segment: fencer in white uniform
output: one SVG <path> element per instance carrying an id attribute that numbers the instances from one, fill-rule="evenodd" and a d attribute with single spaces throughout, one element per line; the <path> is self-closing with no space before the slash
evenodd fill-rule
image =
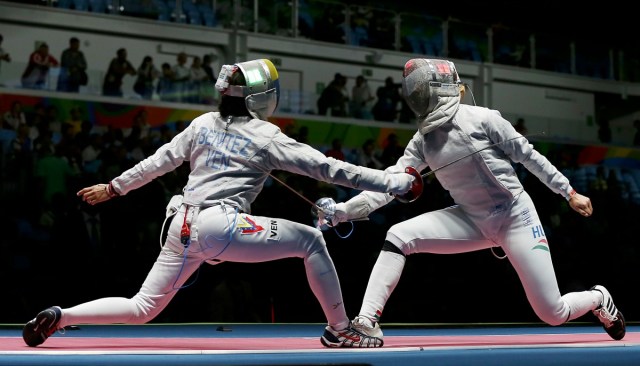
<path id="1" fill-rule="evenodd" d="M 23 339 L 32 348 L 42 343 L 57 330 L 69 325 L 86 324 L 140 324 L 149 322 L 160 313 L 192 274 L 206 261 L 255 263 L 294 257 L 303 259 L 309 285 L 320 304 L 328 323 L 321 338 L 321 343 L 328 347 L 354 347 L 367 346 L 371 338 L 352 329 L 344 306 L 339 279 L 321 232 L 312 226 L 278 218 L 251 215 L 251 204 L 262 189 L 272 170 L 282 170 L 307 176 L 326 182 L 364 190 L 399 194 L 408 191 L 415 177 L 403 172 L 398 174 L 354 165 L 328 157 L 316 150 L 287 136 L 266 120 L 276 109 L 279 96 L 279 83 L 277 70 L 269 60 L 259 59 L 222 67 L 216 86 L 221 94 L 220 112 L 205 113 L 193 120 L 187 128 L 153 154 L 106 184 L 98 184 L 78 191 L 80 198 L 92 205 L 126 194 L 177 168 L 184 162 L 190 164 L 190 172 L 181 203 L 171 202 L 176 213 L 169 228 L 166 240 L 156 261 L 137 294 L 131 298 L 117 297 L 102 298 L 67 308 L 52 306 L 42 311 L 23 327 Z"/>
<path id="2" fill-rule="evenodd" d="M 388 231 L 382 249 L 371 273 L 359 315 L 352 322 L 359 331 L 378 338 L 372 345 L 376 347 L 383 345 L 383 335 L 379 323 L 386 303 L 400 279 L 407 256 L 418 253 L 454 254 L 498 247 L 502 249 L 520 278 L 530 305 L 541 320 L 551 325 L 559 325 L 593 311 L 613 339 L 622 339 L 625 334 L 625 322 L 622 314 L 615 306 L 608 291 L 602 286 L 595 286 L 588 290 L 561 295 L 553 267 L 549 244 L 533 202 L 516 175 L 512 163 L 520 163 L 551 190 L 565 198 L 572 209 L 585 216 L 593 214 L 590 199 L 575 191 L 566 177 L 560 172 L 502 117 L 498 111 L 459 103 L 465 92 L 454 64 L 448 60 L 412 59 L 405 63 L 402 82 L 403 92 L 419 123 L 418 129 L 396 164 L 385 169 L 390 173 L 404 171 L 407 166 L 422 171 L 428 167 L 435 170 L 458 159 L 455 163 L 433 173 L 456 203 L 452 207 L 425 213 L 392 226 Z M 332 224 L 363 218 L 394 199 L 391 195 L 363 191 L 346 202 L 334 204 L 335 213 L 329 219 Z"/>

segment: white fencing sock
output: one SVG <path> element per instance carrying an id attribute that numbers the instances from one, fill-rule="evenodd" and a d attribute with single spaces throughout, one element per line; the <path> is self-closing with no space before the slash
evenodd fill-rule
<path id="1" fill-rule="evenodd" d="M 377 322 L 388 299 L 398 283 L 400 279 L 406 260 L 405 256 L 384 250 L 382 250 L 379 255 L 371 274 L 364 297 L 361 309 L 359 315 L 366 317 Z"/>

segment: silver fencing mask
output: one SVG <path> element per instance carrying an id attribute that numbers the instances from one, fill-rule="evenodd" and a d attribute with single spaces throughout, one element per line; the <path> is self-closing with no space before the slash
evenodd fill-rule
<path id="1" fill-rule="evenodd" d="M 216 89 L 223 94 L 238 97 L 244 97 L 248 112 L 255 118 L 265 120 L 272 115 L 278 106 L 280 93 L 279 78 L 277 70 L 271 61 L 267 59 L 259 59 L 255 60 L 243 62 L 232 65 L 223 65 L 218 77 L 216 84 Z M 232 74 L 240 70 L 245 78 L 246 82 L 246 86 L 229 85 L 229 79 Z"/>
<path id="2" fill-rule="evenodd" d="M 435 59 L 412 59 L 405 63 L 403 74 L 402 87 L 404 97 L 408 105 L 417 116 L 418 120 L 424 120 L 429 113 L 433 111 L 437 104 L 440 97 L 458 97 L 460 92 L 459 86 L 461 82 L 455 66 L 452 61 Z"/>

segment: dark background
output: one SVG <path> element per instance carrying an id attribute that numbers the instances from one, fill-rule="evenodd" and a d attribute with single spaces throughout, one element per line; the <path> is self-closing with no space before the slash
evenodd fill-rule
<path id="1" fill-rule="evenodd" d="M 360 0 L 354 0 L 349 3 L 370 6 L 404 12 L 421 12 L 445 19 L 449 18 L 471 23 L 492 24 L 501 25 L 512 28 L 550 35 L 556 34 L 564 38 L 568 35 L 580 39 L 591 39 L 608 42 L 612 45 L 638 45 L 637 30 L 637 15 L 629 8 L 619 3 L 606 4 L 602 3 L 595 6 L 587 6 L 583 3 L 552 1 L 521 2 L 517 1 L 472 1 L 468 0 L 458 1 L 417 1 L 409 3 L 385 0 L 372 1 Z"/>

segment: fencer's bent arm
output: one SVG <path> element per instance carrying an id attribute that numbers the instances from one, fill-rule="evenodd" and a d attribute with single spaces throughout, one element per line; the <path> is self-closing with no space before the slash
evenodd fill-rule
<path id="1" fill-rule="evenodd" d="M 552 191 L 563 196 L 568 200 L 574 190 L 571 186 L 568 178 L 557 169 L 545 156 L 538 152 L 530 142 L 524 138 L 507 141 L 499 146 L 509 158 L 516 163 L 520 163 L 530 172 L 534 175 Z M 500 141 L 507 140 L 519 134 L 509 121 L 496 114 L 494 119 L 486 123 L 485 128 L 489 137 L 493 140 Z"/>

